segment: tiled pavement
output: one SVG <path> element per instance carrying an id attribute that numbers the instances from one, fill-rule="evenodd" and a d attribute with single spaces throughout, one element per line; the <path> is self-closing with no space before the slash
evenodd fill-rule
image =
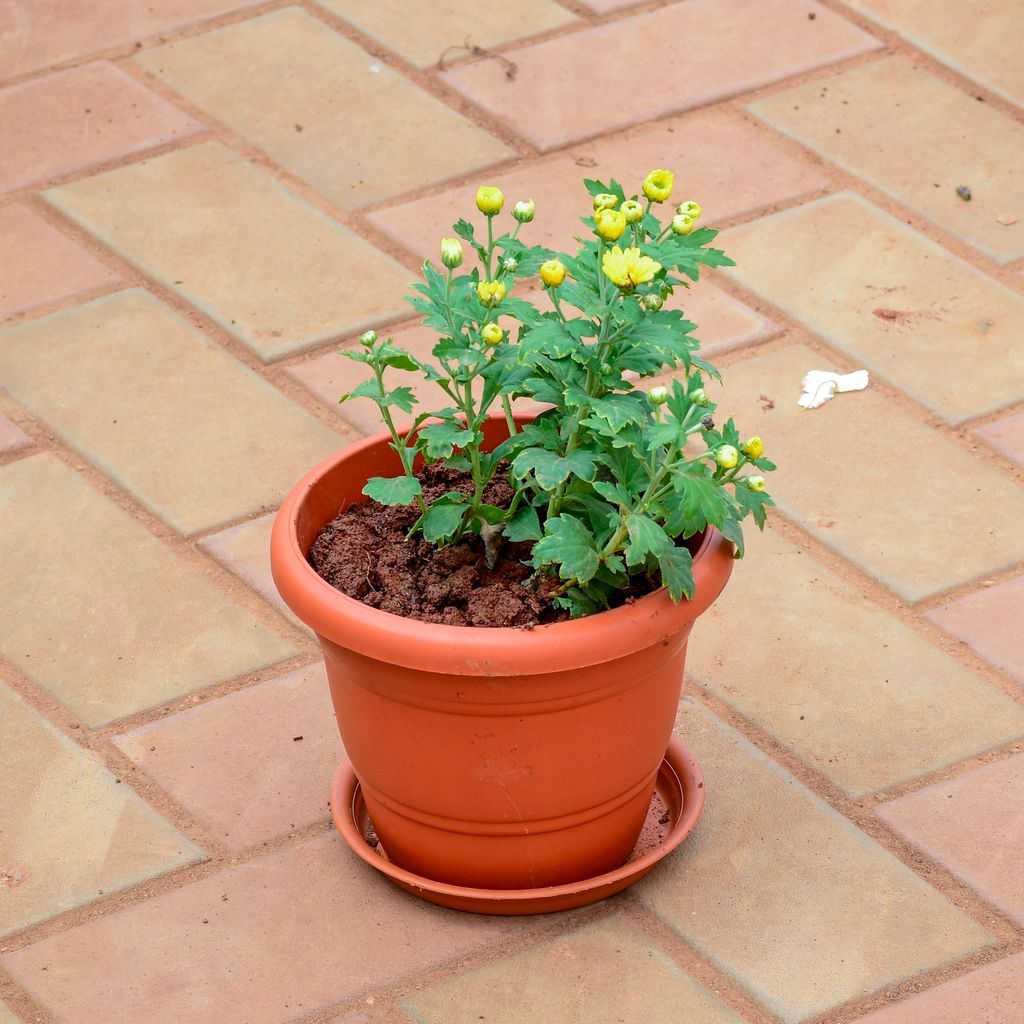
<path id="1" fill-rule="evenodd" d="M 1021 1024 L 1024 1014 L 1024 70 L 1024 7 L 1014 0 L 527 0 L 520 3 L 191 0 L 11 0 L 0 4 L 0 786 L 0 1022 L 22 1024 L 526 1024 L 769 1024 Z M 778 457 L 778 514 L 695 634 L 679 728 L 701 757 L 710 788 L 706 816 L 690 841 L 636 890 L 570 915 L 520 920 L 469 917 L 427 906 L 394 889 L 350 856 L 327 822 L 326 788 L 341 751 L 313 639 L 276 600 L 266 561 L 270 514 L 289 484 L 323 455 L 374 427 L 367 409 L 335 404 L 359 368 L 334 354 L 368 326 L 389 325 L 411 347 L 430 345 L 401 300 L 407 284 L 483 179 L 538 202 L 537 240 L 567 239 L 576 215 L 559 204 L 585 175 L 635 180 L 653 166 L 674 167 L 684 193 L 701 200 L 740 266 L 700 286 L 688 308 L 726 374 L 726 399 Z M 806 369 L 870 369 L 872 387 L 805 414 L 794 403 Z"/>

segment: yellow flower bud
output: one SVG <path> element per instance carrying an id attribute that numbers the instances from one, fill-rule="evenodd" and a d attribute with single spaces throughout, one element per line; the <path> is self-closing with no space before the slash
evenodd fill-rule
<path id="1" fill-rule="evenodd" d="M 650 403 L 657 406 L 664 404 L 668 401 L 669 395 L 668 389 L 662 385 L 649 389 L 647 396 Z"/>
<path id="2" fill-rule="evenodd" d="M 595 231 L 599 237 L 607 241 L 615 241 L 623 234 L 627 226 L 625 215 L 620 211 L 608 209 L 600 209 L 595 214 Z"/>
<path id="3" fill-rule="evenodd" d="M 695 201 L 689 200 L 679 204 L 676 208 L 676 213 L 691 218 L 694 222 L 699 218 L 702 212 L 702 207 Z"/>
<path id="4" fill-rule="evenodd" d="M 641 300 L 645 309 L 652 312 L 660 310 L 664 304 L 664 298 L 658 293 L 650 293 L 643 296 Z"/>
<path id="5" fill-rule="evenodd" d="M 440 249 L 442 262 L 445 267 L 451 269 L 457 268 L 463 262 L 463 249 L 459 239 L 452 237 L 441 238 Z"/>
<path id="6" fill-rule="evenodd" d="M 614 209 L 618 204 L 618 197 L 612 194 L 606 193 L 600 193 L 593 196 L 593 206 L 596 212 L 603 209 Z"/>
<path id="7" fill-rule="evenodd" d="M 481 329 L 480 334 L 485 343 L 494 346 L 501 342 L 504 335 L 503 331 L 497 323 L 488 323 Z"/>
<path id="8" fill-rule="evenodd" d="M 550 287 L 557 287 L 562 284 L 566 276 L 567 270 L 564 264 L 556 258 L 543 263 L 540 268 L 540 276 L 544 284 Z"/>
<path id="9" fill-rule="evenodd" d="M 625 215 L 627 223 L 631 224 L 639 222 L 643 217 L 644 213 L 644 209 L 642 204 L 635 200 L 625 200 L 620 207 L 621 212 Z"/>
<path id="10" fill-rule="evenodd" d="M 499 304 L 505 296 L 506 292 L 506 285 L 500 281 L 494 281 L 490 282 L 481 280 L 477 285 L 476 291 L 478 297 L 482 303 L 489 306 L 493 306 Z"/>
<path id="11" fill-rule="evenodd" d="M 521 223 L 530 223 L 534 218 L 536 210 L 536 205 L 533 199 L 518 201 L 513 208 L 513 216 L 515 220 Z"/>
<path id="12" fill-rule="evenodd" d="M 477 190 L 476 203 L 479 210 L 490 218 L 500 212 L 504 202 L 504 196 L 500 189 L 492 186 L 482 186 Z"/>
<path id="13" fill-rule="evenodd" d="M 737 465 L 739 458 L 739 454 L 736 448 L 731 445 L 721 445 L 715 452 L 715 459 L 718 465 L 725 469 L 732 469 Z"/>
<path id="14" fill-rule="evenodd" d="M 693 230 L 695 223 L 694 219 L 682 214 L 677 214 L 672 218 L 671 228 L 674 233 L 678 235 L 688 235 Z"/>
<path id="15" fill-rule="evenodd" d="M 749 458 L 753 460 L 760 458 L 764 451 L 764 447 L 761 437 L 755 436 L 748 439 L 741 447 L 742 452 Z"/>
<path id="16" fill-rule="evenodd" d="M 698 388 L 689 394 L 689 399 L 692 404 L 698 406 L 703 406 L 709 404 L 706 392 L 703 388 Z"/>
<path id="17" fill-rule="evenodd" d="M 665 202 L 671 194 L 674 182 L 674 175 L 670 170 L 656 169 L 649 173 L 643 183 L 643 191 L 645 196 L 652 201 L 660 203 Z"/>
<path id="18" fill-rule="evenodd" d="M 760 493 L 764 491 L 766 486 L 764 477 L 759 475 L 749 475 L 744 481 L 749 489 L 755 492 Z"/>
<path id="19" fill-rule="evenodd" d="M 360 335 L 359 341 L 362 345 L 368 348 L 375 344 L 378 338 L 377 332 L 373 330 L 369 330 Z"/>

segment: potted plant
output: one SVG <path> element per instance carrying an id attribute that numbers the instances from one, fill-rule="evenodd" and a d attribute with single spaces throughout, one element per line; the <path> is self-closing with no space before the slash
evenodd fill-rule
<path id="1" fill-rule="evenodd" d="M 450 893 L 526 894 L 518 905 L 544 910 L 543 893 L 607 893 L 633 879 L 623 866 L 645 822 L 672 733 L 690 628 L 720 592 L 744 546 L 740 522 L 749 514 L 762 528 L 769 499 L 762 474 L 773 469 L 758 437 L 742 439 L 731 420 L 717 427 L 705 383 L 718 372 L 698 355 L 693 324 L 666 301 L 708 267 L 732 263 L 710 244 L 717 232 L 696 226 L 702 209 L 692 200 L 676 206 L 663 225 L 655 211 L 671 197 L 673 175 L 656 169 L 630 198 L 617 182 L 585 181 L 593 201 L 575 256 L 530 245 L 518 235 L 536 216 L 532 200 L 514 204 L 509 233 L 495 230 L 505 200 L 498 188 L 480 187 L 475 203 L 486 219 L 485 240 L 463 219 L 441 243 L 441 268 L 426 262 L 412 304 L 439 337 L 428 362 L 369 331 L 344 355 L 366 365 L 372 374 L 341 401 L 362 397 L 376 402 L 387 430 L 328 459 L 305 476 L 284 502 L 275 522 L 271 555 L 275 582 L 288 605 L 320 638 L 340 729 L 363 802 L 398 881 L 438 901 L 478 908 Z M 418 373 L 437 385 L 443 407 L 418 411 L 412 389 L 394 381 L 402 373 Z M 516 283 L 540 275 L 546 309 L 514 294 Z M 533 416 L 513 415 L 513 400 L 526 398 L 541 410 Z M 644 392 L 637 381 L 670 373 L 676 376 Z M 353 808 L 334 807 L 340 826 L 352 824 Z M 479 265 L 461 272 L 467 246 Z M 413 418 L 400 430 L 395 413 Z"/>

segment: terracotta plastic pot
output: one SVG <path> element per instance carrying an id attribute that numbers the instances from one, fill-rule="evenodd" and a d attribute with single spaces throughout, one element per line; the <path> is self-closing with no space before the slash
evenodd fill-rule
<path id="1" fill-rule="evenodd" d="M 315 573 L 306 557 L 319 530 L 349 504 L 366 500 L 360 491 L 368 477 L 402 472 L 385 433 L 356 443 L 311 470 L 285 499 L 274 524 L 270 553 L 274 578 L 283 599 L 320 639 L 341 736 L 360 783 L 367 810 L 392 863 L 424 877 L 456 885 L 493 889 L 532 889 L 578 881 L 618 868 L 628 856 L 642 827 L 673 726 L 682 683 L 687 640 L 694 621 L 718 596 L 731 573 L 733 548 L 717 531 L 708 530 L 694 559 L 696 599 L 675 605 L 663 589 L 630 605 L 582 619 L 524 630 L 448 626 L 415 621 L 376 610 L 335 590 Z M 488 444 L 498 444 L 508 430 L 500 420 L 488 423 Z"/>

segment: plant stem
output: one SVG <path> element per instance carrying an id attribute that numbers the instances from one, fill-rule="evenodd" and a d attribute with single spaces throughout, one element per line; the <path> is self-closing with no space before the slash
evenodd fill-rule
<path id="1" fill-rule="evenodd" d="M 508 394 L 503 394 L 501 397 L 503 409 L 510 436 L 514 436 L 518 431 L 511 405 L 511 400 Z"/>
<path id="2" fill-rule="evenodd" d="M 408 449 L 396 428 L 389 409 L 383 402 L 377 402 L 379 411 L 392 437 L 393 448 L 399 456 L 405 476 L 414 478 L 412 462 Z M 379 363 L 372 364 L 380 393 L 384 395 L 383 370 Z M 422 514 L 426 513 L 427 507 L 421 495 L 417 494 L 416 500 Z"/>

